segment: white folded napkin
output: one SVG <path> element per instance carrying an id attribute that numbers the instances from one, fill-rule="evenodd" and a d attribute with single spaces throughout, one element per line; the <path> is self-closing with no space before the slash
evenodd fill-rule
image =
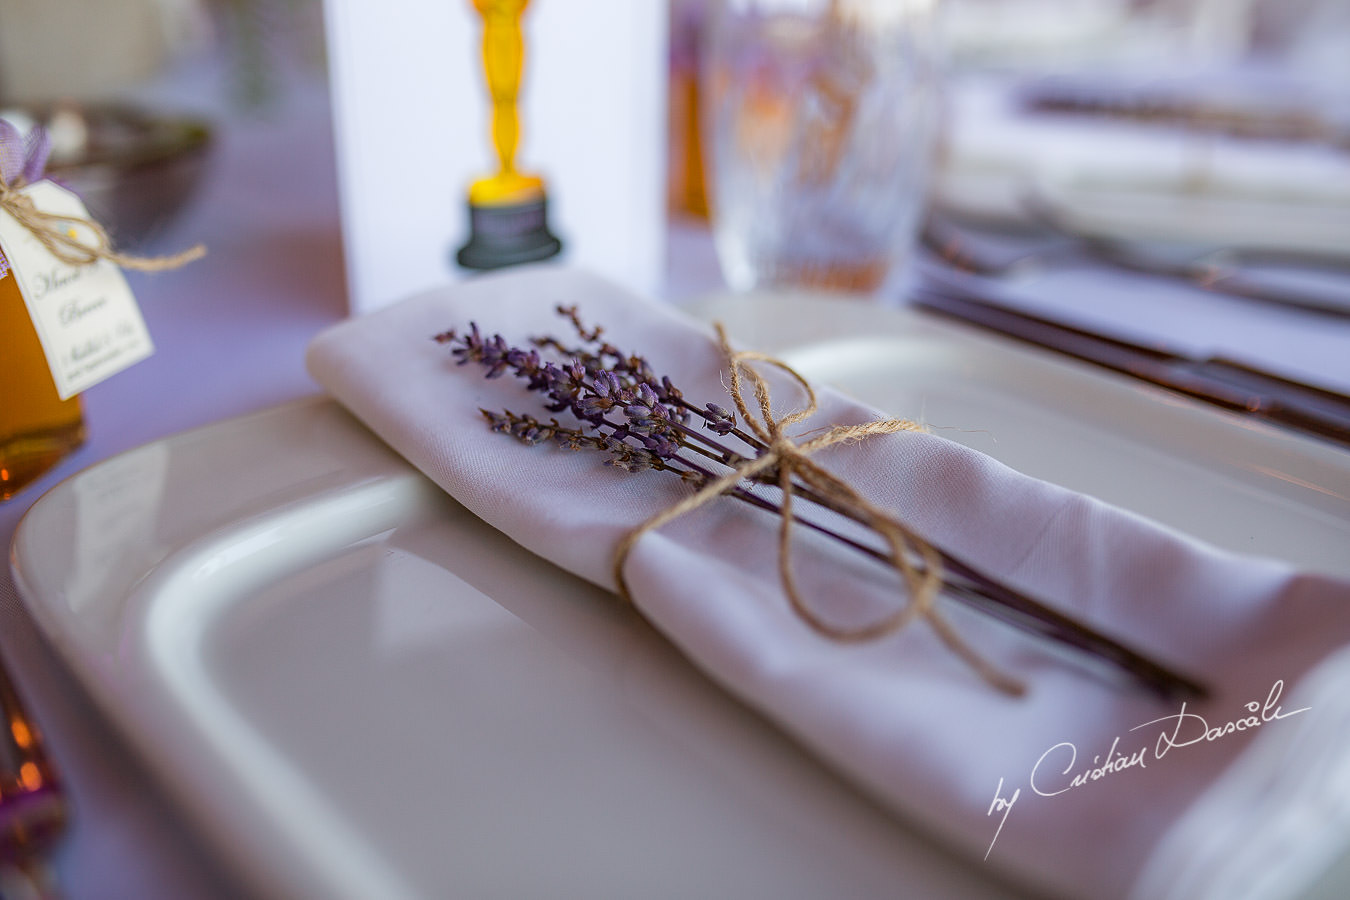
<path id="1" fill-rule="evenodd" d="M 821 452 L 817 459 L 933 541 L 1000 578 L 1210 683 L 1215 695 L 1203 704 L 1167 703 L 1092 674 L 1033 639 L 954 605 L 943 610 L 980 654 L 1030 686 L 1021 699 L 994 691 L 938 641 L 923 621 L 872 643 L 840 644 L 810 629 L 783 598 L 775 569 L 776 518 L 724 497 L 640 540 L 625 570 L 637 606 L 692 662 L 904 817 L 972 855 L 974 865 L 1049 893 L 1084 897 L 1145 896 L 1237 896 L 1259 882 L 1242 864 L 1259 858 L 1261 875 L 1285 884 L 1346 830 L 1326 827 L 1336 806 L 1297 773 L 1273 795 L 1263 780 L 1282 769 L 1281 741 L 1322 777 L 1350 766 L 1350 710 L 1334 688 L 1319 692 L 1295 683 L 1350 640 L 1350 585 L 1214 550 L 1087 497 L 1021 475 L 976 452 L 929 434 L 903 432 Z M 536 554 L 609 589 L 611 555 L 624 533 L 690 491 L 670 473 L 618 471 L 599 452 L 528 446 L 488 429 L 479 408 L 551 415 L 513 376 L 487 380 L 478 365 L 459 366 L 432 335 L 471 323 L 518 346 L 537 335 L 574 336 L 553 307 L 571 303 L 615 345 L 645 357 L 695 402 L 729 406 L 720 356 L 705 327 L 582 272 L 545 266 L 483 277 L 425 294 L 329 329 L 312 343 L 307 360 L 314 378 L 388 443 L 474 513 Z M 824 617 L 850 622 L 904 602 L 897 577 L 871 561 L 804 537 L 796 559 L 804 594 Z M 870 420 L 877 413 L 824 390 L 819 414 L 800 430 Z M 1280 853 L 1230 858 L 1235 834 L 1258 849 L 1263 827 L 1279 823 Z M 1242 729 L 1169 750 L 1160 737 L 1190 740 L 1200 715 L 1213 728 L 1240 720 Z M 774 381 L 776 412 L 801 404 L 789 383 Z M 1077 775 L 1134 758 L 1139 764 L 1070 786 Z M 1221 791 L 1209 791 L 1236 758 L 1248 770 Z M 1261 793 L 1265 809 L 1249 816 L 1242 792 Z"/>

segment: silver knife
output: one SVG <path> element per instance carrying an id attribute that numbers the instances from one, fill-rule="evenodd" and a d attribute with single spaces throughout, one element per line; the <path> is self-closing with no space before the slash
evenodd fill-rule
<path id="1" fill-rule="evenodd" d="M 1220 357 L 1195 358 L 1163 345 L 1149 346 L 1109 337 L 1022 311 L 981 295 L 971 288 L 925 279 L 914 289 L 911 300 L 915 307 L 977 326 L 1084 361 L 1229 409 L 1330 441 L 1344 447 L 1350 447 L 1350 396 L 1287 379 L 1242 363 Z"/>

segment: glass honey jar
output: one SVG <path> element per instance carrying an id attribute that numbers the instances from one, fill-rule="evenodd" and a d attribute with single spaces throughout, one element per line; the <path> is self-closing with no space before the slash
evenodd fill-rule
<path id="1" fill-rule="evenodd" d="M 86 432 L 79 395 L 64 400 L 60 398 L 35 328 L 32 322 L 15 274 L 0 250 L 0 501 L 7 500 L 83 443 Z"/>

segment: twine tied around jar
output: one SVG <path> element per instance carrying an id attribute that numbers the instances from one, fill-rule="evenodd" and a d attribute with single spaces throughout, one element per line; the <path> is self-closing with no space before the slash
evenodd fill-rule
<path id="1" fill-rule="evenodd" d="M 206 249 L 201 243 L 174 255 L 155 257 L 136 257 L 116 251 L 106 230 L 92 218 L 68 215 L 41 210 L 23 188 L 41 179 L 50 153 L 50 138 L 44 128 L 36 127 L 23 138 L 17 128 L 7 121 L 0 119 L 0 208 L 7 212 L 58 260 L 69 265 L 79 267 L 106 260 L 124 269 L 152 272 L 178 268 L 205 255 Z"/>

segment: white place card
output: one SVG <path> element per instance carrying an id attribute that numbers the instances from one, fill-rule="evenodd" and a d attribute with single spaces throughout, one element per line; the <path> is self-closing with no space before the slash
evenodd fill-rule
<path id="1" fill-rule="evenodd" d="M 353 313 L 370 311 L 407 295 L 469 275 L 452 258 L 468 237 L 467 188 L 472 179 L 492 174 L 497 164 L 490 137 L 491 115 L 483 70 L 481 20 L 471 0 L 326 0 L 325 9 L 350 306 Z M 532 0 L 522 14 L 525 54 L 519 101 L 521 129 L 516 168 L 546 179 L 550 229 L 564 241 L 561 261 L 600 273 L 647 296 L 659 289 L 664 269 L 667 33 L 667 4 L 621 0 Z"/>

